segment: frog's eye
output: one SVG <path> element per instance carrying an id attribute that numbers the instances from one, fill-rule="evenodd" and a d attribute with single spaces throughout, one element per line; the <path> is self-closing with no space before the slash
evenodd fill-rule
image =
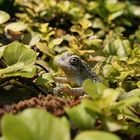
<path id="1" fill-rule="evenodd" d="M 75 65 L 79 64 L 79 59 L 76 57 L 72 57 L 69 61 L 71 65 L 75 66 Z"/>

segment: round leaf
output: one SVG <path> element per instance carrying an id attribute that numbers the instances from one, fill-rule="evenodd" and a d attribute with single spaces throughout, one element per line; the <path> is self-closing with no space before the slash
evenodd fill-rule
<path id="1" fill-rule="evenodd" d="M 66 108 L 65 110 L 70 118 L 76 126 L 80 128 L 81 129 L 92 129 L 96 121 L 96 117 L 97 117 L 95 113 L 91 112 L 93 113 L 91 113 L 85 109 L 83 105 L 81 104 L 78 105 L 72 108 Z"/>
<path id="2" fill-rule="evenodd" d="M 44 110 L 36 109 L 28 109 L 16 116 L 10 115 L 5 115 L 2 120 L 2 132 L 4 137 L 8 140 L 70 140 L 70 135 L 69 125 L 67 119 L 63 117 L 64 118 L 57 118 L 51 115 L 45 111 Z"/>
<path id="3" fill-rule="evenodd" d="M 9 14 L 5 12 L 0 10 L 0 24 L 2 24 L 9 20 L 10 18 Z"/>
<path id="4" fill-rule="evenodd" d="M 8 115 L 4 117 L 3 122 L 3 129 L 2 127 L 4 136 L 6 139 L 7 140 L 20 140 L 18 139 L 23 140 L 34 140 L 33 137 L 33 136 L 30 132 L 28 127 L 24 122 L 22 119 L 17 116 Z M 11 125 L 12 127 L 13 125 L 15 126 L 14 129 L 11 129 Z M 19 125 L 15 125 L 16 124 L 17 124 Z"/>
<path id="5" fill-rule="evenodd" d="M 23 31 L 27 28 L 27 24 L 26 24 L 23 22 L 15 22 L 8 24 L 5 29 L 5 31 L 10 30 L 17 32 L 19 31 Z"/>
<path id="6" fill-rule="evenodd" d="M 119 137 L 111 133 L 106 132 L 102 131 L 87 131 L 83 132 L 78 135 L 77 136 L 74 140 L 121 140 Z"/>
<path id="7" fill-rule="evenodd" d="M 107 87 L 102 83 L 95 83 L 90 79 L 88 79 L 84 81 L 83 86 L 84 89 L 88 95 L 89 95 L 94 99 L 100 97 L 102 93 Z"/>
<path id="8" fill-rule="evenodd" d="M 30 49 L 26 47 L 22 44 L 16 41 L 8 45 L 7 46 L 4 51 L 3 54 L 3 56 L 5 60 L 7 65 L 12 65 L 18 62 L 23 62 L 25 66 L 26 65 L 31 65 L 35 63 L 36 59 L 36 52 L 31 49 Z"/>
<path id="9" fill-rule="evenodd" d="M 32 46 L 36 44 L 40 41 L 41 35 L 40 34 L 35 32 L 30 32 L 32 33 L 28 33 L 24 35 L 23 40 L 22 40 L 24 44 L 29 44 L 27 45 Z"/>

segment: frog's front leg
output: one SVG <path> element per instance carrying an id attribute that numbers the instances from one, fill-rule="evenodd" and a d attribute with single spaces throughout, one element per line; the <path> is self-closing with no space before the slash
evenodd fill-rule
<path id="1" fill-rule="evenodd" d="M 86 94 L 83 88 L 81 87 L 73 88 L 67 84 L 59 84 L 61 83 L 57 84 L 57 85 L 54 89 L 54 91 L 53 91 L 55 95 L 64 94 L 65 94 L 76 96 L 81 96 L 85 94 Z"/>

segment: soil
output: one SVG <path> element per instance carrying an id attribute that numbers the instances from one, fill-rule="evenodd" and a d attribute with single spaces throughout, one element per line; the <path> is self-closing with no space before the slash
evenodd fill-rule
<path id="1" fill-rule="evenodd" d="M 33 97 L 29 99 L 26 99 L 22 101 L 20 101 L 17 103 L 8 104 L 4 104 L 0 106 L 0 116 L 3 116 L 5 113 L 16 114 L 22 111 L 27 108 L 42 108 L 46 110 L 56 116 L 61 116 L 65 115 L 65 113 L 64 108 L 67 107 L 71 107 L 80 103 L 81 99 L 77 98 L 78 99 L 70 99 L 68 100 L 54 96 L 50 95 L 45 96 L 43 95 L 38 95 L 37 97 Z"/>

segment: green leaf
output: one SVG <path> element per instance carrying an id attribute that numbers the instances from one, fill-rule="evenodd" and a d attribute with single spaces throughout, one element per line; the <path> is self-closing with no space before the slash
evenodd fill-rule
<path id="1" fill-rule="evenodd" d="M 17 32 L 19 31 L 23 31 L 27 28 L 27 24 L 26 24 L 23 22 L 12 22 L 14 23 L 10 23 L 5 27 L 5 31 L 10 30 Z"/>
<path id="2" fill-rule="evenodd" d="M 118 116 L 119 120 L 124 119 L 130 120 L 137 123 L 140 123 L 139 115 L 140 111 L 140 92 L 136 90 L 136 93 L 134 89 L 134 92 L 133 90 L 131 94 L 131 91 L 130 93 L 128 92 L 129 95 L 128 96 L 126 92 L 122 97 L 121 95 L 119 100 L 121 101 L 118 101 L 114 107 L 114 110 L 116 110 L 120 112 L 120 114 Z"/>
<path id="3" fill-rule="evenodd" d="M 132 123 L 128 123 L 128 126 L 127 133 L 134 135 L 140 135 L 139 127 L 138 129 L 136 126 L 136 124 Z"/>
<path id="4" fill-rule="evenodd" d="M 36 45 L 36 46 L 39 50 L 45 54 L 46 54 L 52 57 L 53 56 L 50 50 L 51 50 L 51 49 L 47 47 L 45 42 L 38 42 Z"/>
<path id="5" fill-rule="evenodd" d="M 2 130 L 3 132 L 4 137 L 8 140 L 20 140 L 18 139 L 25 140 L 33 140 L 33 136 L 34 137 L 30 131 L 30 130 L 24 121 L 18 116 L 17 116 L 8 115 L 4 116 L 2 124 L 3 126 Z M 14 126 L 15 125 L 14 129 L 11 129 L 10 126 Z M 17 125 L 14 124 L 19 124 Z"/>
<path id="6" fill-rule="evenodd" d="M 116 102 L 121 92 L 120 90 L 108 88 L 106 87 L 102 84 L 100 84 L 96 83 L 91 85 L 88 81 L 86 84 L 90 86 L 88 87 L 87 85 L 88 90 L 87 91 L 92 93 L 96 92 L 95 95 L 90 94 L 90 95 L 93 99 L 94 100 L 90 100 L 86 99 L 82 101 L 83 104 L 85 108 L 86 108 L 94 112 L 96 112 L 100 113 L 104 115 L 107 115 L 111 113 L 111 108 L 116 105 Z M 96 93 L 100 94 L 97 97 Z"/>
<path id="7" fill-rule="evenodd" d="M 23 62 L 19 62 L 15 64 L 3 69 L 0 69 L 0 75 L 4 75 L 3 74 L 15 72 L 23 69 L 24 67 L 24 63 Z"/>
<path id="8" fill-rule="evenodd" d="M 129 40 L 123 40 L 119 38 L 116 39 L 111 42 L 111 44 L 106 44 L 105 48 L 104 49 L 107 54 L 112 55 L 116 55 L 123 60 L 127 60 L 126 59 L 130 54 L 131 56 L 132 51 L 131 47 L 130 42 Z"/>
<path id="9" fill-rule="evenodd" d="M 104 84 L 100 83 L 96 83 L 91 80 L 92 79 L 88 79 L 84 81 L 83 86 L 83 87 L 87 94 L 88 94 L 94 99 L 100 97 L 103 91 L 103 90 L 107 88 Z"/>
<path id="10" fill-rule="evenodd" d="M 102 71 L 104 73 L 102 73 L 105 78 L 113 79 L 111 78 L 119 75 L 119 73 L 117 69 L 112 66 L 114 65 L 109 64 L 105 64 L 107 65 L 103 66 Z"/>
<path id="11" fill-rule="evenodd" d="M 51 115 L 45 111 L 38 109 L 28 109 L 26 110 L 20 114 L 15 116 L 11 115 L 5 115 L 2 119 L 2 133 L 4 137 L 7 140 L 70 140 L 69 130 L 69 126 L 68 121 L 64 117 L 60 119 L 61 118 L 57 118 Z"/>
<path id="12" fill-rule="evenodd" d="M 130 5 L 129 7 L 129 11 L 134 15 L 140 17 L 140 6 L 134 5 Z"/>
<path id="13" fill-rule="evenodd" d="M 118 11 L 109 15 L 108 18 L 108 20 L 109 22 L 113 20 L 122 15 L 123 15 L 124 10 L 123 12 L 123 10 L 119 11 Z"/>
<path id="14" fill-rule="evenodd" d="M 10 15 L 4 11 L 1 11 L 0 9 L 0 24 L 2 24 L 6 22 L 10 19 Z"/>
<path id="15" fill-rule="evenodd" d="M 70 32 L 75 32 L 82 36 L 85 34 L 82 32 L 82 27 L 81 29 L 80 25 L 73 25 L 70 30 L 72 31 Z"/>
<path id="16" fill-rule="evenodd" d="M 95 113 L 95 112 L 100 113 L 102 113 L 102 109 L 101 111 L 100 105 L 100 103 L 101 105 L 100 100 L 95 100 L 93 101 L 88 99 L 84 99 L 83 101 L 82 99 L 82 104 L 83 104 L 85 108 Z"/>
<path id="17" fill-rule="evenodd" d="M 97 28 L 101 29 L 104 29 L 105 27 L 104 23 L 103 22 L 100 18 L 95 18 L 95 19 L 92 26 L 94 27 L 92 28 L 99 29 Z"/>
<path id="18" fill-rule="evenodd" d="M 56 39 L 55 39 L 51 41 L 50 42 L 48 46 L 48 47 L 52 49 L 53 47 L 58 45 L 62 43 L 61 42 L 64 40 L 62 38 L 58 38 Z"/>
<path id="19" fill-rule="evenodd" d="M 131 54 L 130 42 L 127 40 L 116 39 L 114 42 L 112 47 L 114 47 L 116 51 L 117 56 L 121 57 L 119 58 L 124 58 Z"/>
<path id="20" fill-rule="evenodd" d="M 39 33 L 34 32 L 30 32 L 30 33 L 24 35 L 22 42 L 25 44 L 28 44 L 30 46 L 36 45 L 40 40 L 41 36 Z"/>
<path id="21" fill-rule="evenodd" d="M 140 97 L 136 96 L 131 96 L 129 97 L 128 95 L 128 97 L 124 99 L 124 98 L 117 102 L 114 107 L 116 107 L 116 109 L 122 109 L 120 110 L 124 109 L 125 111 L 124 107 L 125 108 L 129 107 L 133 105 L 138 105 L 139 104 L 140 106 Z"/>
<path id="22" fill-rule="evenodd" d="M 140 81 L 137 82 L 137 87 L 140 88 Z"/>
<path id="23" fill-rule="evenodd" d="M 4 137 L 0 137 L 0 140 L 8 140 Z"/>
<path id="24" fill-rule="evenodd" d="M 83 27 L 81 28 L 86 29 L 90 27 L 91 26 L 92 26 L 91 22 L 87 19 L 81 19 L 79 22 L 79 24 Z"/>
<path id="25" fill-rule="evenodd" d="M 84 43 L 86 43 L 86 45 L 91 46 L 93 45 L 94 46 L 100 47 L 98 46 L 101 45 L 102 41 L 101 39 L 86 39 L 85 38 Z M 93 48 L 96 49 L 96 47 Z"/>
<path id="26" fill-rule="evenodd" d="M 109 89 L 105 89 L 103 92 L 101 100 L 102 100 L 102 108 L 107 108 L 113 106 L 118 98 L 120 94 L 120 90 L 108 88 Z"/>
<path id="27" fill-rule="evenodd" d="M 3 69 L 0 70 L 0 76 L 2 77 L 19 76 L 30 78 L 34 76 L 36 72 L 36 68 L 37 67 L 33 66 L 36 60 L 36 52 L 31 49 L 30 49 L 26 47 L 22 44 L 16 41 L 12 43 L 7 45 L 8 46 L 4 49 L 3 53 L 3 57 L 5 61 L 5 64 L 7 64 L 7 67 Z"/>
<path id="28" fill-rule="evenodd" d="M 111 133 L 106 132 L 102 131 L 86 131 L 84 132 L 83 132 L 77 135 L 75 139 L 73 140 L 110 140 L 108 139 L 113 140 L 121 140 L 119 137 Z"/>
<path id="29" fill-rule="evenodd" d="M 97 117 L 95 113 L 91 112 L 93 113 L 91 113 L 85 109 L 83 105 L 81 104 L 71 108 L 66 108 L 65 110 L 70 118 L 76 126 L 80 128 L 81 129 L 92 129 L 95 123 Z"/>
<path id="30" fill-rule="evenodd" d="M 54 82 L 53 75 L 52 73 L 46 73 L 42 75 L 36 79 L 36 84 L 41 85 L 49 83 L 53 83 Z"/>
<path id="31" fill-rule="evenodd" d="M 0 59 L 2 57 L 4 49 L 8 46 L 5 45 L 3 46 L 1 46 L 0 49 Z"/>
<path id="32" fill-rule="evenodd" d="M 117 120 L 112 116 L 108 116 L 104 119 L 105 121 L 105 123 L 108 130 L 112 132 L 124 129 L 127 129 L 125 128 L 126 126 L 124 124 Z"/>
<path id="33" fill-rule="evenodd" d="M 14 65 L 8 67 L 9 69 L 9 73 L 5 73 L 4 71 L 2 77 L 8 77 L 19 76 L 28 78 L 32 78 L 36 73 L 36 67 L 34 66 L 24 66 L 24 68 L 22 69 L 20 68 L 19 70 L 15 71 L 15 72 L 11 70 L 11 67 Z"/>
<path id="34" fill-rule="evenodd" d="M 125 3 L 121 2 L 115 2 L 107 1 L 107 4 L 105 5 L 107 9 L 108 10 L 110 11 L 108 12 L 114 12 L 123 10 L 125 7 Z"/>
<path id="35" fill-rule="evenodd" d="M 25 66 L 26 65 L 33 65 L 35 63 L 36 59 L 36 52 L 31 49 L 30 49 L 26 47 L 22 44 L 16 41 L 10 44 L 8 44 L 3 53 L 3 56 L 5 61 L 8 66 L 9 64 L 9 66 L 14 64 L 18 62 L 23 62 Z"/>

